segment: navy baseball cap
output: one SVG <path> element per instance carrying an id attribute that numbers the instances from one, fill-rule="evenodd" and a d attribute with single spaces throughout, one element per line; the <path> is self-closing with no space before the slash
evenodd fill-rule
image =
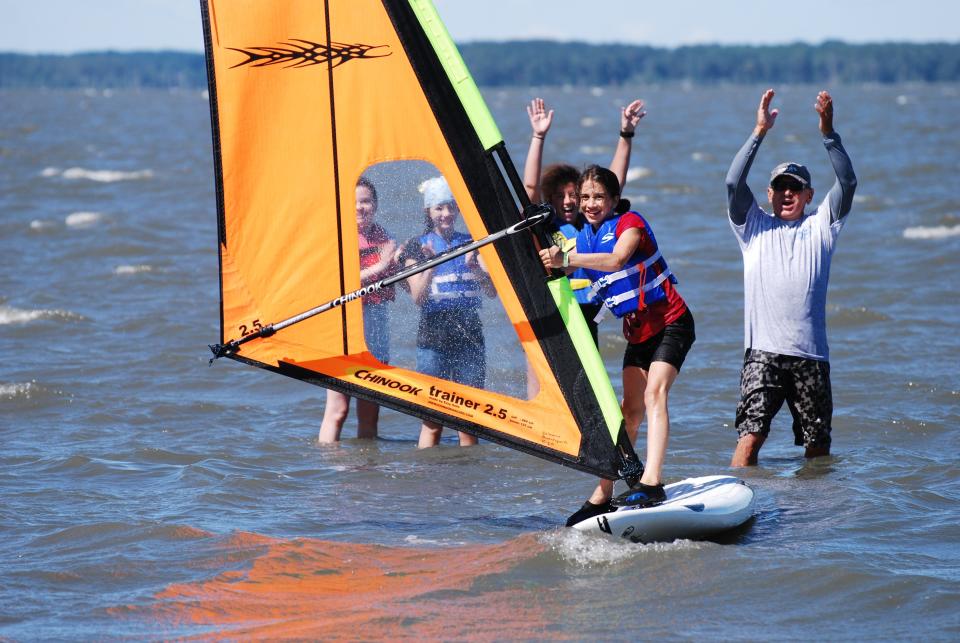
<path id="1" fill-rule="evenodd" d="M 780 176 L 789 176 L 801 182 L 805 188 L 811 187 L 811 176 L 807 168 L 803 165 L 792 162 L 785 162 L 775 167 L 770 176 L 770 185 Z"/>

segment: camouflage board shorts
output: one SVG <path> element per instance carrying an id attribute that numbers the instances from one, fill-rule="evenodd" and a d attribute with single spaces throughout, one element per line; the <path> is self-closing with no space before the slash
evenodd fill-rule
<path id="1" fill-rule="evenodd" d="M 769 434 L 771 422 L 786 400 L 793 419 L 793 429 L 796 445 L 811 448 L 829 447 L 831 443 L 831 423 L 833 407 L 830 377 L 830 367 L 828 362 L 778 354 L 747 348 L 741 373 L 740 394 L 735 426 L 741 438 L 748 433 L 756 433 L 765 437 Z"/>

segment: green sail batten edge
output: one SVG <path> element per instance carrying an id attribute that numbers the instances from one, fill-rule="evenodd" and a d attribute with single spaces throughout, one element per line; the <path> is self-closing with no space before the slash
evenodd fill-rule
<path id="1" fill-rule="evenodd" d="M 597 398 L 613 443 L 617 443 L 617 436 L 623 419 L 620 404 L 617 398 L 602 360 L 580 308 L 576 301 L 568 278 L 550 279 L 547 284 L 556 304 L 582 364 L 585 373 Z"/>
<path id="2" fill-rule="evenodd" d="M 476 131 L 485 150 L 489 150 L 501 142 L 502 136 L 479 90 L 431 0 L 409 0 L 411 6 L 442 64 Z"/>

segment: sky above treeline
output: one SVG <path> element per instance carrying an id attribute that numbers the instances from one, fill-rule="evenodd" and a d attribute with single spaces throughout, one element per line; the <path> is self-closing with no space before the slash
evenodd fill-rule
<path id="1" fill-rule="evenodd" d="M 829 39 L 853 43 L 878 42 L 960 42 L 960 3 L 949 0 L 913 0 L 904 3 L 891 0 L 806 0 L 794 3 L 753 0 L 718 2 L 714 0 L 675 0 L 671 2 L 645 2 L 561 0 L 434 0 L 439 12 L 455 41 L 538 39 L 650 45 L 660 47 L 713 43 L 766 45 L 799 42 L 817 44 Z M 198 0 L 0 0 L 0 51 L 27 53 L 71 53 L 90 51 L 180 50 L 200 52 L 203 47 Z"/>

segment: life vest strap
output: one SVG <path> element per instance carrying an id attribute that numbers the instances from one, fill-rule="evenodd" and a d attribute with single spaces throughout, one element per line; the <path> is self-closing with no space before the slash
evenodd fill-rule
<path id="1" fill-rule="evenodd" d="M 639 288 L 629 291 L 604 299 L 605 305 L 611 309 L 613 309 L 620 304 L 633 298 L 639 296 L 641 292 L 647 292 L 659 286 L 670 277 L 672 273 L 669 268 L 659 275 L 652 281 Z"/>
<path id="2" fill-rule="evenodd" d="M 464 298 L 477 298 L 481 297 L 483 293 L 478 289 L 475 283 L 478 278 L 473 272 L 469 273 L 452 273 L 434 276 L 431 283 L 431 288 L 430 299 L 435 300 L 444 300 Z M 469 283 L 471 290 L 440 290 L 440 284 L 454 284 L 457 283 Z"/>
<path id="3" fill-rule="evenodd" d="M 432 292 L 428 298 L 432 300 L 444 300 L 466 298 L 479 298 L 484 294 L 479 290 L 473 290 L 469 291 L 437 292 Z"/>
<path id="4" fill-rule="evenodd" d="M 441 275 L 437 275 L 432 278 L 432 282 L 435 284 L 442 283 L 448 283 L 460 281 L 473 281 L 477 279 L 477 276 L 471 272 L 465 273 L 450 273 Z"/>
<path id="5" fill-rule="evenodd" d="M 662 255 L 659 249 L 652 256 L 643 262 L 622 270 L 602 276 L 595 281 L 591 289 L 593 295 L 597 295 L 600 289 L 608 286 L 612 283 L 636 274 L 642 268 L 645 270 L 649 268 L 654 264 L 661 259 Z"/>

